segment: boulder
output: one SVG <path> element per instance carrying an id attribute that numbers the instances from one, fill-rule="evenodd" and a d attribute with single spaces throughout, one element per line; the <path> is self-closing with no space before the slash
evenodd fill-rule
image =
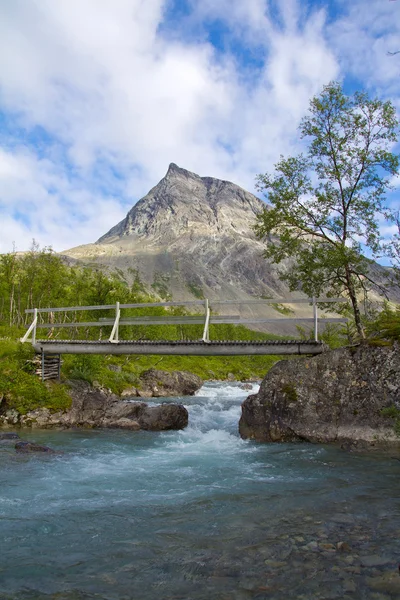
<path id="1" fill-rule="evenodd" d="M 117 428 L 135 431 L 141 429 L 158 431 L 170 429 L 181 429 L 187 426 L 188 420 L 188 413 L 182 405 L 170 404 L 163 404 L 159 406 L 149 406 L 143 402 L 131 402 L 122 400 L 110 391 L 99 386 L 95 387 L 84 381 L 69 381 L 72 400 L 71 408 L 65 412 L 52 413 L 48 408 L 37 409 L 21 416 L 20 424 L 38 428 L 67 427 Z"/>
<path id="2" fill-rule="evenodd" d="M 48 447 L 40 445 L 33 442 L 20 441 L 15 444 L 15 448 L 17 452 L 24 453 L 46 453 L 55 454 L 57 452 Z"/>
<path id="3" fill-rule="evenodd" d="M 400 408 L 400 355 L 398 343 L 391 347 L 374 347 L 365 344 L 355 347 L 339 348 L 311 358 L 302 358 L 276 363 L 265 377 L 257 394 L 251 395 L 243 402 L 239 430 L 242 438 L 265 442 L 280 442 L 305 441 L 325 443 L 336 442 L 350 449 L 377 448 L 400 448 L 400 438 L 394 433 L 394 419 L 383 415 L 382 409 L 392 407 Z"/>
<path id="4" fill-rule="evenodd" d="M 13 432 L 0 432 L 0 442 L 3 441 L 5 441 L 19 439 L 20 436 L 17 433 Z"/>
<path id="5" fill-rule="evenodd" d="M 199 377 L 191 373 L 184 371 L 178 371 L 168 372 L 156 369 L 151 369 L 144 372 L 140 375 L 140 382 L 138 392 L 139 396 L 144 397 L 169 397 L 193 395 L 203 384 L 203 380 Z"/>
<path id="6" fill-rule="evenodd" d="M 188 423 L 188 413 L 183 405 L 171 404 L 163 404 L 159 406 L 146 407 L 140 415 L 138 420 L 142 429 L 147 430 L 158 431 L 176 429 L 182 429 L 186 427 Z"/>

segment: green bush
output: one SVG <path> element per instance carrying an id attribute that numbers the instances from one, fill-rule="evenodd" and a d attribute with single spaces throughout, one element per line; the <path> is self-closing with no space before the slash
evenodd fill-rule
<path id="1" fill-rule="evenodd" d="M 32 362 L 34 355 L 34 349 L 28 344 L 22 344 L 13 340 L 2 340 L 0 342 L 0 394 L 3 398 L 2 408 L 8 409 L 12 407 L 22 414 L 40 407 L 46 407 L 54 411 L 67 409 L 72 402 L 65 386 L 55 383 L 43 383 L 38 376 L 34 374 L 35 368 Z"/>
<path id="2" fill-rule="evenodd" d="M 392 307 L 386 302 L 383 309 L 376 318 L 376 319 L 366 324 L 366 328 L 368 339 L 371 344 L 382 345 L 391 344 L 395 341 L 400 341 L 400 306 Z"/>

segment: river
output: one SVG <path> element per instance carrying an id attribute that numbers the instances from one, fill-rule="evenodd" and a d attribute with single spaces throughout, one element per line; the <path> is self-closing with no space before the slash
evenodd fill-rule
<path id="1" fill-rule="evenodd" d="M 207 383 L 194 397 L 181 399 L 190 412 L 187 430 L 161 433 L 94 430 L 58 431 L 24 431 L 20 437 L 44 443 L 64 453 L 56 456 L 17 455 L 7 443 L 0 446 L 0 599 L 113 600 L 264 600 L 311 600 L 350 599 L 386 600 L 400 598 L 398 565 L 400 557 L 400 462 L 387 456 L 350 454 L 334 447 L 305 444 L 261 445 L 239 439 L 237 428 L 241 403 L 247 394 L 238 384 Z"/>

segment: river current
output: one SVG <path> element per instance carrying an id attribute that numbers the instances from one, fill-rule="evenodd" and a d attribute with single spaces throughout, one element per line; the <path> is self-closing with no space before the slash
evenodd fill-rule
<path id="1" fill-rule="evenodd" d="M 262 445 L 240 439 L 237 432 L 241 403 L 248 393 L 237 384 L 207 383 L 194 397 L 181 399 L 189 411 L 189 427 L 183 431 L 158 433 L 93 430 L 22 432 L 21 437 L 43 443 L 64 453 L 56 456 L 17 455 L 9 445 L 0 445 L 0 598 L 4 600 L 27 599 L 88 600 L 236 600 L 287 599 L 310 600 L 350 599 L 387 600 L 400 598 L 398 563 L 400 559 L 400 461 L 387 456 L 350 454 L 334 447 L 305 444 Z"/>

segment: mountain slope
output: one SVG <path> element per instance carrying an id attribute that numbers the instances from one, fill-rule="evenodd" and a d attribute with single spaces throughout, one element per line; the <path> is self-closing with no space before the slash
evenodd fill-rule
<path id="1" fill-rule="evenodd" d="M 209 177 L 201 177 L 172 163 L 165 177 L 129 211 L 125 219 L 112 228 L 95 243 L 74 248 L 63 253 L 70 257 L 88 263 L 120 270 L 128 280 L 133 279 L 136 272 L 148 288 L 165 298 L 171 297 L 177 300 L 187 300 L 206 297 L 212 300 L 236 300 L 244 301 L 259 298 L 299 297 L 299 293 L 290 294 L 287 286 L 278 279 L 278 267 L 267 262 L 263 257 L 264 244 L 255 238 L 253 228 L 257 214 L 266 206 L 261 200 L 233 183 Z M 246 307 L 232 307 L 230 312 L 240 313 L 244 316 L 255 315 L 280 316 L 275 307 L 254 305 Z M 298 316 L 303 315 L 311 316 L 308 305 L 294 305 L 290 307 Z"/>

